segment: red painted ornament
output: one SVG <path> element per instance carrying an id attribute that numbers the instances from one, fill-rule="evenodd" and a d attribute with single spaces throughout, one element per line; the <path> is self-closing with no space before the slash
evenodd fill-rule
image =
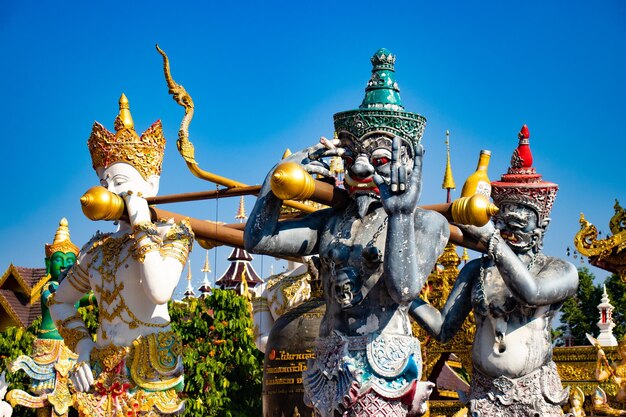
<path id="1" fill-rule="evenodd" d="M 511 168 L 528 168 L 532 167 L 533 160 L 532 155 L 529 144 L 530 133 L 528 128 L 525 123 L 518 134 L 519 142 L 517 149 L 514 152 L 511 159 Z"/>

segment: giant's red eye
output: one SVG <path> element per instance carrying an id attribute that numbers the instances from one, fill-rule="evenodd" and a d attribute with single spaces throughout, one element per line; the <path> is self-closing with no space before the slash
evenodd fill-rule
<path id="1" fill-rule="evenodd" d="M 342 158 L 345 164 L 348 165 L 352 165 L 354 161 L 354 159 L 352 157 L 347 155 L 343 155 Z"/>
<path id="2" fill-rule="evenodd" d="M 379 158 L 374 158 L 372 162 L 374 166 L 381 166 L 386 164 L 390 162 L 390 159 L 386 157 L 381 157 Z"/>

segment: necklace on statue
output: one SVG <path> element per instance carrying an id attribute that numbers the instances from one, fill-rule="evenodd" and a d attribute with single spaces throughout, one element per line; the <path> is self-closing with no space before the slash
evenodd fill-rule
<path id="1" fill-rule="evenodd" d="M 506 349 L 505 339 L 508 323 L 508 315 L 513 311 L 515 307 L 509 310 L 506 309 L 506 302 L 503 302 L 502 306 L 492 306 L 487 297 L 485 287 L 486 269 L 484 266 L 484 255 L 482 255 L 480 261 L 479 284 L 477 300 L 480 305 L 480 309 L 487 315 L 488 319 L 494 321 L 494 329 L 495 335 L 494 352 L 501 355 Z M 529 273 L 534 267 L 538 252 L 535 252 L 531 258 L 526 268 Z"/>

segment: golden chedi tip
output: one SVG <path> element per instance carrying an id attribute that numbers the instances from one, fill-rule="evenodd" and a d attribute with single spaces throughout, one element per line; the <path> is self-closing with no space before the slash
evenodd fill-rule
<path id="1" fill-rule="evenodd" d="M 240 199 L 238 211 L 235 217 L 235 219 L 239 219 L 242 223 L 247 217 L 245 210 L 244 200 L 244 196 L 241 196 Z"/>
<path id="2" fill-rule="evenodd" d="M 69 226 L 68 222 L 66 218 L 62 218 L 60 221 L 52 244 L 45 244 L 45 253 L 48 258 L 57 252 L 69 253 L 71 252 L 78 256 L 79 248 L 72 243 L 70 239 Z"/>
<path id="3" fill-rule="evenodd" d="M 119 113 L 116 119 L 115 124 L 115 128 L 118 132 L 123 129 L 134 130 L 134 123 L 130 111 L 129 101 L 128 100 L 123 92 L 119 100 Z"/>
<path id="4" fill-rule="evenodd" d="M 447 155 L 447 159 L 443 182 L 442 187 L 444 189 L 452 190 L 456 189 L 456 187 L 452 172 L 451 165 L 450 149 L 449 138 L 449 130 L 446 130 L 446 141 Z"/>

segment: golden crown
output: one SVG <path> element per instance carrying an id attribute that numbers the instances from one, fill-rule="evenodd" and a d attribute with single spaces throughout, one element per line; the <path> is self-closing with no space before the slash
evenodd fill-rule
<path id="1" fill-rule="evenodd" d="M 57 252 L 68 253 L 73 253 L 77 256 L 79 252 L 79 248 L 72 243 L 70 239 L 70 235 L 69 231 L 68 222 L 66 218 L 62 218 L 60 222 L 57 230 L 52 244 L 45 244 L 45 252 L 46 258 L 50 258 L 53 254 Z"/>
<path id="2" fill-rule="evenodd" d="M 134 123 L 130 113 L 128 100 L 123 93 L 119 100 L 119 113 L 115 120 L 114 126 L 117 133 L 113 134 L 98 122 L 94 123 L 88 143 L 94 169 L 101 168 L 106 168 L 116 162 L 122 162 L 132 165 L 146 179 L 153 175 L 160 175 L 165 145 L 160 119 L 151 126 L 139 137 L 134 129 Z"/>

